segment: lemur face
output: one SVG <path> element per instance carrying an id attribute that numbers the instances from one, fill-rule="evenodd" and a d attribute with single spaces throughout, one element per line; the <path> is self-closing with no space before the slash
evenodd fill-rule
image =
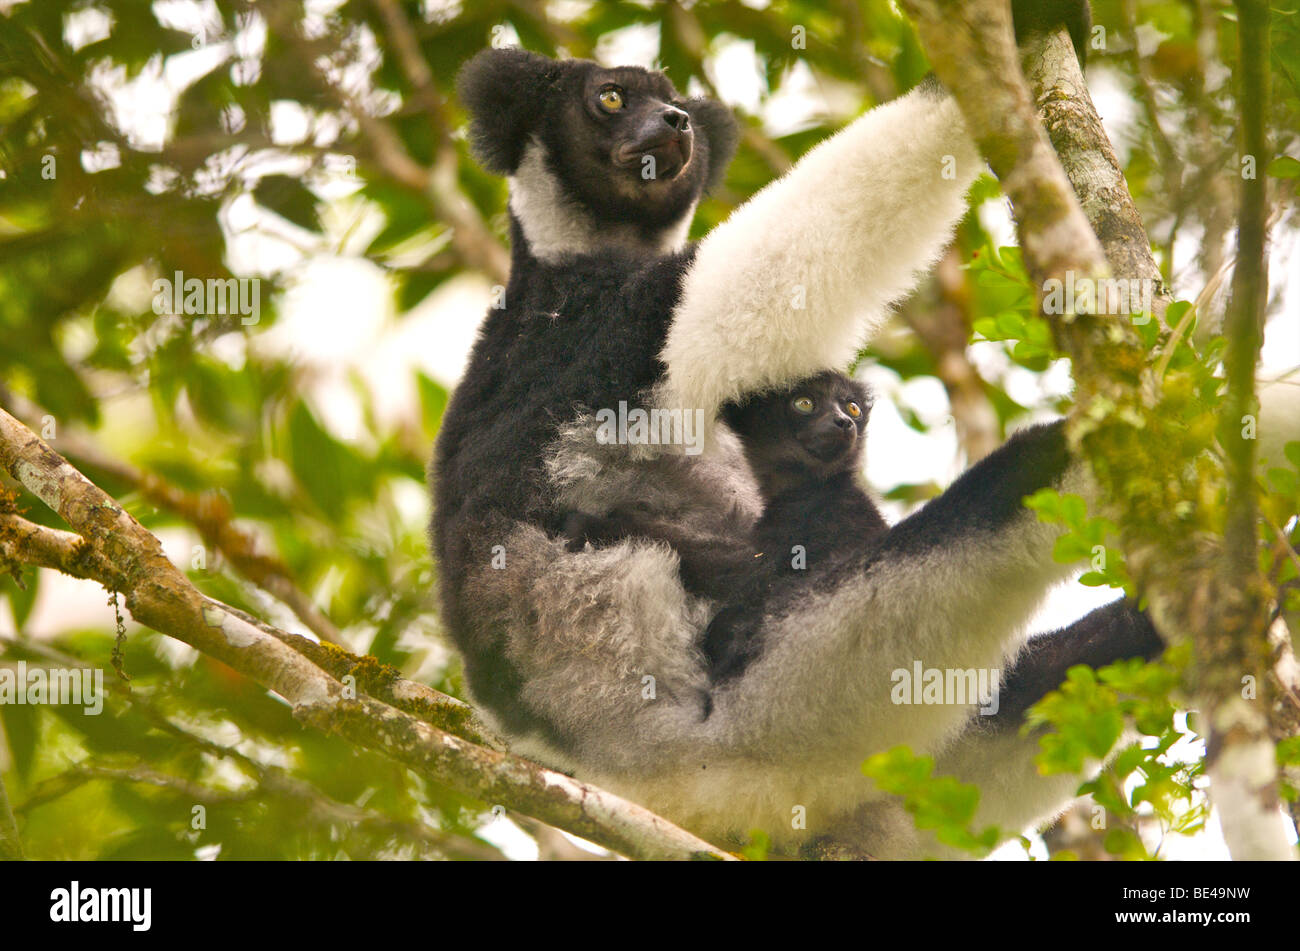
<path id="1" fill-rule="evenodd" d="M 686 103 L 665 76 L 636 68 L 605 69 L 583 62 L 574 69 L 571 93 L 562 98 L 562 118 L 540 132 L 558 171 L 595 205 L 608 203 L 612 191 L 634 203 L 647 203 L 654 194 L 677 191 L 696 194 L 703 188 L 703 172 L 707 163 L 707 146 L 696 155 L 695 132 Z"/>
<path id="2" fill-rule="evenodd" d="M 517 49 L 497 49 L 481 52 L 466 64 L 458 79 L 459 95 L 471 118 L 471 139 L 477 156 L 487 169 L 512 177 L 512 210 L 538 243 L 577 244 L 576 250 L 597 250 L 601 241 L 616 243 L 634 233 L 653 246 L 666 231 L 682 231 L 703 190 L 719 182 L 736 145 L 735 121 L 725 106 L 711 100 L 683 98 L 664 74 L 635 67 L 606 68 L 587 60 L 556 61 Z"/>
<path id="3" fill-rule="evenodd" d="M 738 406 L 729 406 L 724 411 L 725 419 L 741 438 L 748 458 L 761 482 L 786 481 L 792 477 L 821 478 L 852 470 L 860 465 L 865 444 L 865 427 L 872 402 L 870 390 L 863 384 L 836 372 L 825 372 L 782 390 L 753 398 Z"/>

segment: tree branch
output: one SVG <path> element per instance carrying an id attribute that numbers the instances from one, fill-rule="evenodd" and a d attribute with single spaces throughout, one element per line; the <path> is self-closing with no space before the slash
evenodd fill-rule
<path id="1" fill-rule="evenodd" d="M 979 460 L 998 447 L 1001 435 L 998 418 L 986 392 L 986 384 L 968 355 L 967 346 L 972 331 L 971 310 L 971 293 L 958 249 L 954 244 L 935 267 L 935 285 L 937 300 L 913 299 L 899 309 L 899 314 L 934 359 L 936 375 L 944 385 L 956 427 L 958 442 L 969 464 Z"/>
<path id="2" fill-rule="evenodd" d="M 470 743 L 390 705 L 352 691 L 280 639 L 224 605 L 203 596 L 165 557 L 158 541 L 115 502 L 9 414 L 0 409 L 0 465 L 63 518 L 110 566 L 132 616 L 143 624 L 182 641 L 276 692 L 292 706 L 296 718 L 324 732 L 333 732 L 362 747 L 378 751 L 432 779 L 487 802 L 500 802 L 622 854 L 649 859 L 728 858 L 727 854 L 635 804 L 515 756 Z M 46 538 L 42 531 L 34 534 L 48 550 L 64 551 L 72 546 Z M 89 571 L 90 558 L 78 562 Z M 4 517 L 10 526 L 17 516 Z"/>
<path id="3" fill-rule="evenodd" d="M 914 20 L 937 75 L 958 102 L 972 134 L 1015 209 L 1025 263 L 1031 278 L 1041 288 L 1051 277 L 1064 281 L 1068 270 L 1082 277 L 1106 272 L 1102 246 L 1080 210 L 1079 204 L 1035 113 L 1028 90 L 1020 74 L 1007 3 L 989 0 L 961 3 L 950 0 L 903 0 L 901 5 Z"/>
<path id="4" fill-rule="evenodd" d="M 1093 232 L 1099 239 L 1113 275 L 1148 282 L 1153 290 L 1154 315 L 1161 321 L 1172 298 L 1151 251 L 1150 242 L 1116 156 L 1089 93 L 1072 45 L 1063 31 L 1029 37 L 1022 58 L 1025 76 L 1034 92 L 1039 117 Z"/>
<path id="5" fill-rule="evenodd" d="M 716 87 L 704 68 L 704 60 L 707 54 L 708 40 L 702 25 L 694 12 L 675 0 L 667 5 L 667 17 L 691 62 L 692 67 L 709 97 L 722 101 Z M 784 175 L 793 165 L 791 158 L 782 147 L 749 122 L 738 117 L 737 122 L 742 140 L 759 156 L 776 175 Z"/>
<path id="6" fill-rule="evenodd" d="M 90 439 L 76 434 L 63 434 L 57 440 L 66 454 L 131 486 L 148 502 L 192 524 L 208 546 L 221 553 L 239 574 L 286 605 L 305 626 L 325 642 L 341 644 L 341 635 L 337 627 L 295 583 L 288 568 L 279 557 L 260 551 L 261 545 L 256 536 L 238 527 L 227 501 L 216 493 L 194 494 L 177 488 L 151 472 L 146 472 L 105 452 Z M 47 415 L 42 408 L 0 387 L 0 401 L 9 406 L 17 417 L 32 421 Z"/>
<path id="7" fill-rule="evenodd" d="M 407 713 L 469 741 L 497 749 L 504 749 L 502 742 L 475 717 L 469 705 L 422 684 L 403 679 L 396 668 L 379 663 L 374 657 L 356 655 L 336 646 L 322 644 L 272 626 L 229 605 L 207 599 L 219 610 L 232 614 L 285 644 L 339 681 L 351 675 L 361 690 Z M 124 580 L 114 565 L 102 556 L 81 536 L 36 524 L 11 513 L 0 513 L 0 567 L 27 565 L 49 568 L 74 577 L 97 581 L 109 590 L 123 590 Z"/>
<path id="8" fill-rule="evenodd" d="M 421 821 L 406 821 L 337 800 L 314 785 L 295 776 L 280 767 L 266 765 L 236 749 L 200 736 L 181 726 L 157 707 L 154 694 L 148 697 L 112 679 L 105 684 L 110 693 L 136 711 L 155 728 L 182 741 L 208 756 L 234 762 L 261 790 L 233 794 L 199 785 L 193 798 L 202 803 L 236 804 L 256 799 L 261 795 L 277 795 L 298 804 L 306 814 L 321 823 L 342 826 L 363 826 L 425 844 L 439 854 L 483 860 L 500 860 L 503 856 L 496 848 L 468 838 L 452 836 Z M 87 758 L 70 769 L 35 786 L 15 811 L 24 815 L 94 779 L 135 782 L 171 788 L 165 780 L 137 779 L 132 773 L 145 768 L 158 777 L 168 777 L 141 762 L 128 767 Z M 65 668 L 83 667 L 86 662 L 43 643 L 0 637 L 0 644 L 42 657 Z M 560 835 L 539 822 L 536 826 Z"/>
<path id="9" fill-rule="evenodd" d="M 432 167 L 426 167 L 414 159 L 390 123 L 374 115 L 345 90 L 336 85 L 319 65 L 319 60 L 338 50 L 327 42 L 303 36 L 291 4 L 259 5 L 270 27 L 294 51 L 307 75 L 358 123 L 362 149 L 387 177 L 420 195 L 435 215 L 449 227 L 451 245 L 467 267 L 484 272 L 494 283 L 506 284 L 509 273 L 509 256 L 468 197 L 460 190 L 458 177 L 459 161 L 446 120 L 446 108 L 421 57 L 409 24 L 399 5 L 376 0 L 396 55 L 420 107 L 433 125 L 438 142 Z"/>
<path id="10" fill-rule="evenodd" d="M 1264 588 L 1245 572 L 1256 558 L 1254 510 L 1241 500 L 1254 490 L 1248 465 L 1227 512 L 1237 534 L 1226 555 L 1223 539 L 1205 529 L 1214 522 L 1169 519 L 1158 503 L 1213 496 L 1217 473 L 1211 463 L 1191 468 L 1187 457 L 1162 458 L 1153 432 L 1167 395 L 1150 369 L 1150 359 L 1129 320 L 1065 313 L 1051 318 L 1054 337 L 1073 363 L 1077 394 L 1068 432 L 1091 464 L 1104 496 L 1119 511 L 1129 567 L 1161 633 L 1193 638 L 1197 648 L 1198 694 L 1211 726 L 1207 759 L 1214 796 L 1234 858 L 1294 858 L 1277 804 L 1277 772 L 1270 745 L 1260 739 L 1267 720 L 1261 704 L 1253 706 L 1241 697 L 1243 674 L 1262 682 L 1263 667 L 1253 660 L 1264 641 L 1267 614 Z M 1043 292 L 1047 279 L 1098 278 L 1108 274 L 1107 256 L 1122 278 L 1158 276 L 1144 231 L 1082 81 L 1069 38 L 1063 29 L 1030 43 L 1025 67 L 1045 90 L 1038 98 L 1098 228 L 1106 242 L 1104 252 L 1035 116 L 1014 44 L 1006 0 L 905 0 L 938 75 L 953 91 L 970 129 L 1011 199 L 1027 271 Z M 1253 394 L 1254 350 L 1248 341 L 1238 359 L 1224 425 L 1240 426 L 1231 408 Z M 1134 504 L 1135 480 L 1172 466 L 1193 474 L 1145 480 L 1143 504 Z M 1267 47 L 1256 45 L 1240 54 L 1256 78 Z M 1259 300 L 1250 298 L 1252 320 L 1263 315 Z M 1249 15 L 1258 17 L 1263 0 L 1251 0 Z M 1262 41 L 1243 27 L 1243 43 Z M 1078 156 L 1087 150 L 1100 151 L 1101 159 Z M 1242 94 L 1252 98 L 1258 78 Z"/>
<path id="11" fill-rule="evenodd" d="M 1269 98 L 1269 8 L 1267 0 L 1238 0 L 1238 58 L 1241 154 L 1256 159 L 1256 175 L 1242 177 L 1235 268 L 1225 326 L 1227 342 L 1224 363 L 1227 386 L 1220 440 L 1224 450 L 1227 490 L 1224 544 L 1218 569 L 1223 597 L 1215 603 L 1214 623 L 1198 632 L 1198 693 L 1206 701 L 1213 731 L 1207 750 L 1207 765 L 1230 851 L 1235 859 L 1295 859 L 1294 851 L 1287 842 L 1286 821 L 1279 812 L 1278 773 L 1264 695 L 1272 655 L 1268 642 L 1270 588 L 1260 571 L 1257 536 L 1258 513 L 1255 472 L 1255 438 L 1243 438 L 1240 422 L 1255 410 L 1255 372 L 1262 343 L 1267 294 L 1265 169 L 1269 161 L 1266 122 Z M 1252 677 L 1260 695 L 1245 698 L 1242 680 Z"/>

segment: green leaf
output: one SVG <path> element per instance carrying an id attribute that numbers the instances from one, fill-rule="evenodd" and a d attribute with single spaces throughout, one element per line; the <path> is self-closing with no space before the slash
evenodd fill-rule
<path id="1" fill-rule="evenodd" d="M 1270 468 L 1265 475 L 1274 491 L 1288 498 L 1300 494 L 1300 477 L 1294 469 Z"/>
<path id="2" fill-rule="evenodd" d="M 1085 730 L 1089 751 L 1098 759 L 1104 758 L 1109 752 L 1122 733 L 1124 724 L 1123 717 L 1117 709 L 1102 712 L 1090 720 Z"/>
<path id="3" fill-rule="evenodd" d="M 1062 496 L 1061 512 L 1065 523 L 1072 528 L 1079 529 L 1087 517 L 1087 509 L 1085 500 L 1077 494 L 1067 493 Z"/>
<path id="4" fill-rule="evenodd" d="M 972 330 L 985 339 L 990 340 L 1000 340 L 1002 338 L 998 330 L 996 320 L 991 317 L 981 317 L 974 320 L 972 324 Z"/>
<path id="5" fill-rule="evenodd" d="M 1123 858 L 1136 859 L 1145 859 L 1149 857 L 1136 833 L 1124 826 L 1114 826 L 1108 828 L 1103 840 L 1103 846 L 1109 853 Z"/>
<path id="6" fill-rule="evenodd" d="M 1066 564 L 1091 557 L 1091 548 L 1078 535 L 1071 533 L 1057 537 L 1053 549 L 1053 557 L 1056 562 Z"/>
<path id="7" fill-rule="evenodd" d="M 1024 505 L 1037 513 L 1041 522 L 1057 522 L 1061 521 L 1062 497 L 1056 489 L 1045 488 L 1037 491 L 1024 499 Z"/>
<path id="8" fill-rule="evenodd" d="M 1168 326 L 1175 328 L 1185 315 L 1194 305 L 1191 301 L 1179 300 L 1170 304 L 1166 312 L 1166 316 L 1165 320 Z"/>
<path id="9" fill-rule="evenodd" d="M 39 705 L 25 704 L 7 704 L 0 707 L 0 725 L 3 729 L 12 755 L 12 763 L 18 775 L 24 779 L 30 776 L 37 757 L 37 743 L 40 732 L 40 718 L 43 710 Z"/>
<path id="10" fill-rule="evenodd" d="M 321 427 L 305 403 L 299 402 L 289 417 L 290 460 L 294 473 L 322 512 L 338 518 L 348 499 L 357 495 L 367 496 L 373 489 L 367 468 L 350 447 L 338 441 Z"/>
<path id="11" fill-rule="evenodd" d="M 0 593 L 9 603 L 13 616 L 15 627 L 21 632 L 36 602 L 41 574 L 38 570 L 23 571 L 23 587 L 19 587 L 15 578 L 6 574 L 0 585 Z"/>
<path id="12" fill-rule="evenodd" d="M 1139 745 L 1134 744 L 1127 747 L 1118 754 L 1113 761 L 1112 768 L 1118 776 L 1125 777 L 1129 775 L 1148 759 L 1148 752 Z"/>
<path id="13" fill-rule="evenodd" d="M 317 202 L 316 196 L 298 180 L 285 175 L 275 174 L 266 176 L 259 180 L 253 191 L 254 197 L 259 204 L 304 229 L 319 233 L 322 229 L 316 206 Z"/>
<path id="14" fill-rule="evenodd" d="M 397 306 L 400 312 L 405 313 L 413 309 L 451 276 L 453 272 L 413 271 L 408 274 L 402 282 L 398 293 Z"/>
<path id="15" fill-rule="evenodd" d="M 1284 449 L 1285 457 L 1295 466 L 1300 470 L 1300 441 L 1292 441 L 1285 444 Z"/>
<path id="16" fill-rule="evenodd" d="M 438 432 L 449 398 L 446 388 L 422 372 L 417 371 L 416 378 L 422 414 L 422 420 L 426 436 L 432 441 Z"/>
<path id="17" fill-rule="evenodd" d="M 1025 317 L 1019 313 L 1012 311 L 1007 311 L 997 314 L 994 319 L 998 331 L 1005 339 L 1019 339 L 1025 337 L 1027 333 Z"/>
<path id="18" fill-rule="evenodd" d="M 1145 348 L 1149 350 L 1155 347 L 1159 339 L 1160 333 L 1160 329 L 1158 323 L 1152 319 L 1142 323 L 1135 322 L 1134 325 L 1142 341 Z"/>
<path id="19" fill-rule="evenodd" d="M 1287 155 L 1279 155 L 1268 165 L 1267 174 L 1279 178 L 1288 179 L 1300 177 L 1300 160 Z"/>

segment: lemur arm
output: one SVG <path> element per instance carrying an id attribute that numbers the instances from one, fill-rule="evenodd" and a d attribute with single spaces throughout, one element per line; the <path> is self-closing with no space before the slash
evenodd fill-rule
<path id="1" fill-rule="evenodd" d="M 566 549 L 571 552 L 581 551 L 587 543 L 599 548 L 634 538 L 648 539 L 667 543 L 678 554 L 680 579 L 685 590 L 694 595 L 720 601 L 733 597 L 740 586 L 746 584 L 754 572 L 753 551 L 742 537 L 704 535 L 684 529 L 673 522 L 630 508 L 616 508 L 605 516 L 576 510 L 562 513 L 559 532 L 566 540 Z"/>
<path id="2" fill-rule="evenodd" d="M 911 291 L 919 274 L 935 262 L 966 209 L 965 192 L 985 167 L 954 101 L 936 84 L 927 84 L 874 109 L 807 153 L 789 173 L 763 189 L 700 242 L 661 355 L 668 369 L 661 405 L 704 409 L 709 419 L 720 405 L 767 386 L 791 381 L 831 367 L 847 366 L 856 349 L 885 317 L 888 305 Z"/>

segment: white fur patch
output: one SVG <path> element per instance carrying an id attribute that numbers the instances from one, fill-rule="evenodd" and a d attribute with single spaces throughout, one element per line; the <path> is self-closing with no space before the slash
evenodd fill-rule
<path id="1" fill-rule="evenodd" d="M 695 202 L 685 211 L 681 219 L 663 231 L 656 242 L 648 244 L 633 225 L 621 227 L 597 221 L 564 191 L 563 187 L 546 163 L 543 146 L 534 139 L 527 145 L 515 174 L 509 178 L 510 194 L 509 207 L 520 223 L 531 252 L 541 261 L 555 261 L 567 255 L 598 252 L 612 246 L 655 254 L 667 254 L 681 250 L 685 245 L 695 207 Z"/>
<path id="2" fill-rule="evenodd" d="M 890 304 L 912 290 L 919 272 L 934 264 L 966 208 L 965 193 L 985 166 L 953 101 L 919 90 L 869 112 L 806 154 L 791 172 L 762 190 L 701 242 L 662 354 L 669 369 L 661 405 L 704 408 L 709 419 L 724 402 L 754 391 L 787 383 L 825 369 L 843 367 L 884 317 Z"/>

